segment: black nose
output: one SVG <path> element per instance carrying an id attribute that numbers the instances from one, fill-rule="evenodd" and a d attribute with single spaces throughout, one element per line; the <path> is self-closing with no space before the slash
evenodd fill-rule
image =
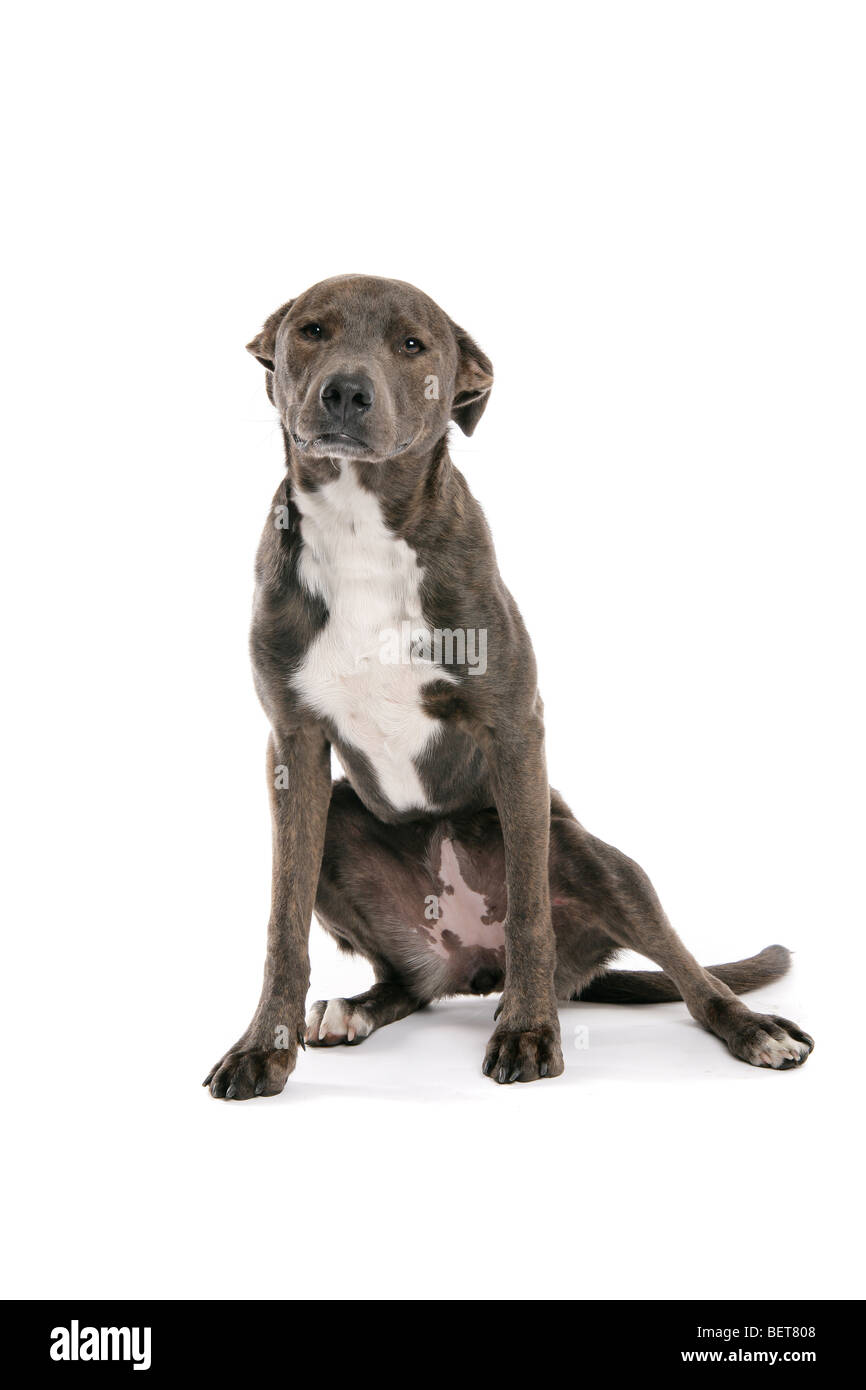
<path id="1" fill-rule="evenodd" d="M 374 400 L 374 388 L 372 382 L 362 373 L 349 374 L 341 373 L 334 373 L 326 379 L 321 389 L 320 398 L 329 416 L 337 423 L 343 426 L 358 420 L 370 409 Z"/>

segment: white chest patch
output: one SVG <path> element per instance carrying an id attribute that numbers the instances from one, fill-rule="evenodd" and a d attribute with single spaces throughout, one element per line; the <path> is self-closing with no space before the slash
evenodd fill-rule
<path id="1" fill-rule="evenodd" d="M 343 461 L 340 476 L 313 494 L 297 490 L 292 494 L 302 518 L 300 527 L 303 543 L 298 576 L 309 591 L 326 601 L 329 617 L 290 684 L 310 708 L 333 722 L 341 739 L 365 754 L 375 771 L 382 793 L 396 810 L 432 810 L 413 762 L 441 732 L 441 722 L 430 718 L 421 707 L 420 688 L 433 679 L 452 679 L 440 666 L 411 658 L 409 631 L 424 628 L 420 597 L 421 571 L 414 551 L 385 525 L 377 498 L 360 486 L 350 462 Z M 395 634 L 400 634 L 396 661 Z"/>

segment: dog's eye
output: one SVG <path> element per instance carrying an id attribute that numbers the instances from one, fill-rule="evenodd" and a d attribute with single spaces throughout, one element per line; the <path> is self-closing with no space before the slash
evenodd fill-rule
<path id="1" fill-rule="evenodd" d="M 408 337 L 404 342 L 401 349 L 408 355 L 416 355 L 424 350 L 424 344 L 418 339 L 414 337 Z"/>
<path id="2" fill-rule="evenodd" d="M 321 338 L 322 334 L 322 328 L 318 323 L 312 322 L 305 325 L 301 328 L 301 334 L 307 338 L 313 340 Z"/>

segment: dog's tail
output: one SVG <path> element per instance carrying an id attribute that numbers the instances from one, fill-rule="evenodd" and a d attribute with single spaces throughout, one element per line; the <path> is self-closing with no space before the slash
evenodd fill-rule
<path id="1" fill-rule="evenodd" d="M 626 1004 L 658 1003 L 681 1000 L 682 996 L 674 982 L 661 971 L 635 971 L 613 970 L 602 974 L 592 981 L 574 998 L 584 1002 Z M 737 962 L 706 967 L 709 973 L 724 983 L 736 994 L 743 994 L 779 979 L 788 971 L 792 956 L 786 947 L 772 944 L 754 956 Z"/>

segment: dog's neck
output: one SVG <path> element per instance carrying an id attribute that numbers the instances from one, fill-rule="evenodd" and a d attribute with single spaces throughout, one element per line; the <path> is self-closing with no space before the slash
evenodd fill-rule
<path id="1" fill-rule="evenodd" d="M 387 525 L 395 534 L 408 538 L 416 533 L 421 522 L 435 509 L 448 508 L 453 468 L 447 449 L 447 435 L 443 435 L 430 450 L 420 454 L 407 453 L 382 462 L 308 457 L 302 454 L 284 429 L 288 478 L 294 492 L 316 492 L 337 479 L 345 467 L 352 469 L 361 487 L 376 497 Z"/>

